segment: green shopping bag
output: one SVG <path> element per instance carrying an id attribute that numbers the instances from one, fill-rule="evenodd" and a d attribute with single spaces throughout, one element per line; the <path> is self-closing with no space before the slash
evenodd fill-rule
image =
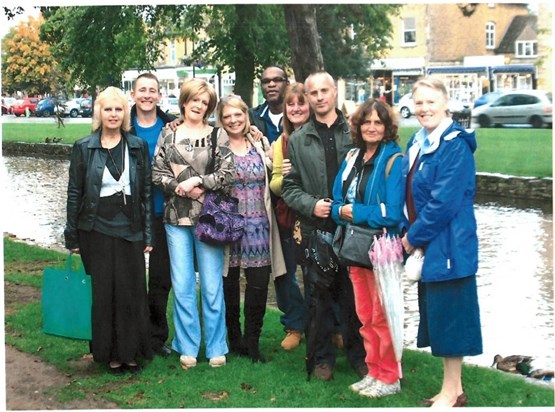
<path id="1" fill-rule="evenodd" d="M 92 302 L 91 279 L 86 273 L 80 259 L 76 269 L 72 270 L 72 256 L 70 252 L 65 269 L 45 268 L 43 274 L 42 297 L 43 332 L 49 334 L 76 339 L 91 340 L 91 308 Z"/>

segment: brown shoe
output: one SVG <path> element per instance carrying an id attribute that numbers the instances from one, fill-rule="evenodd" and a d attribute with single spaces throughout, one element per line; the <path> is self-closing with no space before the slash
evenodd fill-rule
<path id="1" fill-rule="evenodd" d="M 287 330 L 287 334 L 286 336 L 281 343 L 281 347 L 286 350 L 291 350 L 299 346 L 300 343 L 302 339 L 302 332 L 297 330 Z"/>
<path id="2" fill-rule="evenodd" d="M 313 373 L 315 378 L 321 380 L 325 381 L 329 381 L 333 379 L 333 366 L 328 364 L 319 364 L 315 366 L 314 371 Z"/>
<path id="3" fill-rule="evenodd" d="M 338 349 L 343 349 L 344 347 L 343 336 L 340 334 L 339 333 L 332 335 L 332 336 L 331 340 L 333 345 Z"/>

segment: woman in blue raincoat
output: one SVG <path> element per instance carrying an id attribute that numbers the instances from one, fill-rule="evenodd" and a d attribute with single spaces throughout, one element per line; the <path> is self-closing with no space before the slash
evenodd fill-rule
<path id="1" fill-rule="evenodd" d="M 419 248 L 423 249 L 425 255 L 418 290 L 420 318 L 417 341 L 417 347 L 431 347 L 432 355 L 442 357 L 444 373 L 442 387 L 439 393 L 425 402 L 437 407 L 463 406 L 468 402 L 462 386 L 462 360 L 464 356 L 474 356 L 482 353 L 482 340 L 476 280 L 478 265 L 478 251 L 477 228 L 473 205 L 475 193 L 475 163 L 473 154 L 477 146 L 474 131 L 467 130 L 450 118 L 447 106 L 448 96 L 443 82 L 437 79 L 427 78 L 418 81 L 413 88 L 416 117 L 423 127 L 410 138 L 403 172 L 406 179 L 405 213 L 408 220 L 408 230 L 402 239 L 403 246 L 408 254 Z"/>

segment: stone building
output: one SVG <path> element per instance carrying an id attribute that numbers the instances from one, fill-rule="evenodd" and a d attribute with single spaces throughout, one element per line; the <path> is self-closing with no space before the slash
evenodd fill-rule
<path id="1" fill-rule="evenodd" d="M 423 75 L 432 74 L 442 77 L 448 86 L 450 95 L 469 104 L 482 94 L 493 90 L 551 88 L 551 25 L 552 17 L 551 4 L 537 3 L 537 10 L 532 14 L 525 3 L 451 3 L 445 4 L 433 3 L 405 4 L 398 15 L 391 18 L 394 29 L 391 48 L 383 59 L 373 63 L 373 88 L 391 89 L 394 103 L 404 94 L 409 92 L 415 81 Z"/>

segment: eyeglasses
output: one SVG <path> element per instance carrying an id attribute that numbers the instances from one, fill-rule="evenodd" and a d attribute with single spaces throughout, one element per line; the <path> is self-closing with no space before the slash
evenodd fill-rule
<path id="1" fill-rule="evenodd" d="M 275 77 L 273 78 L 265 78 L 261 79 L 261 83 L 264 84 L 268 84 L 271 82 L 278 83 L 285 82 L 287 79 L 283 77 Z"/>

